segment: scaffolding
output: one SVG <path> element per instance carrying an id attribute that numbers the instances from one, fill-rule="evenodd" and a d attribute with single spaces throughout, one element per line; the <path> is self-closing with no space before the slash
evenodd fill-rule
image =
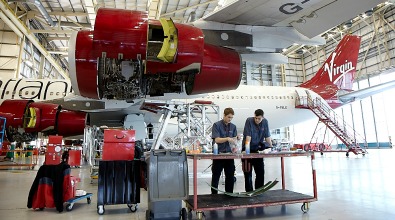
<path id="1" fill-rule="evenodd" d="M 173 146 L 172 148 L 185 148 L 189 150 L 197 150 L 200 146 L 202 151 L 207 151 L 211 150 L 212 144 L 212 140 L 211 136 L 213 124 L 220 119 L 219 110 L 219 106 L 207 101 L 196 101 L 193 103 L 188 103 L 178 107 L 177 113 L 178 129 L 178 133 L 173 137 L 168 137 L 164 138 L 165 144 Z"/>
<path id="2" fill-rule="evenodd" d="M 102 129 L 98 127 L 94 126 L 90 127 L 86 127 L 84 130 L 84 134 L 83 155 L 85 156 L 85 160 L 88 161 L 89 164 L 91 168 L 91 183 L 93 183 L 93 180 L 98 179 L 98 174 L 99 162 L 101 158 L 102 154 L 102 150 L 104 141 L 104 133 Z"/>

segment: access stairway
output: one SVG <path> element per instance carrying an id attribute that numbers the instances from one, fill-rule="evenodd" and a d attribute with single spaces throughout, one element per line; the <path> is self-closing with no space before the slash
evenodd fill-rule
<path id="1" fill-rule="evenodd" d="M 359 141 L 365 139 L 358 137 L 357 139 L 357 134 L 354 129 L 350 126 L 342 119 L 336 114 L 332 108 L 327 105 L 318 97 L 314 99 L 312 98 L 310 93 L 306 89 L 306 95 L 300 95 L 299 93 L 296 99 L 296 108 L 310 109 L 319 119 L 319 121 L 323 123 L 344 143 L 348 150 L 345 155 L 348 156 L 350 151 L 356 155 L 361 154 L 364 156 L 368 152 L 364 149 L 367 147 L 366 141 Z M 361 143 L 365 147 L 361 149 Z"/>

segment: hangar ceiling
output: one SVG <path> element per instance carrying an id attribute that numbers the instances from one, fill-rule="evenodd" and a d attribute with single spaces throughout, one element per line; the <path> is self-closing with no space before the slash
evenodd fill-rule
<path id="1" fill-rule="evenodd" d="M 27 26 L 33 33 L 41 35 L 50 41 L 54 47 L 49 49 L 64 55 L 65 50 L 68 45 L 67 41 L 73 31 L 93 28 L 95 20 L 95 14 L 98 8 L 102 7 L 134 10 L 145 11 L 149 11 L 149 18 L 154 19 L 160 16 L 171 16 L 174 21 L 186 23 L 192 11 L 196 19 L 200 18 L 207 13 L 211 12 L 218 4 L 217 0 L 206 1 L 198 0 L 181 0 L 177 1 L 161 0 L 154 0 L 150 1 L 144 0 L 80 0 L 57 0 L 53 1 L 43 0 L 9 0 L 8 3 L 10 7 L 14 9 L 21 20 L 26 22 Z M 158 13 L 159 10 L 163 13 Z"/>
<path id="2" fill-rule="evenodd" d="M 72 33 L 76 31 L 85 29 L 87 30 L 93 27 L 95 20 L 95 12 L 101 7 L 147 11 L 149 12 L 149 18 L 154 19 L 161 17 L 171 17 L 174 21 L 184 23 L 200 18 L 215 10 L 215 8 L 227 1 L 225 0 L 7 0 L 1 0 L 1 6 L 0 17 L 6 24 L 13 25 L 24 25 L 26 29 L 26 33 L 20 33 L 16 30 L 17 35 L 23 34 L 29 39 L 52 64 L 56 64 L 54 59 L 61 60 L 61 64 L 55 67 L 63 76 L 67 78 L 67 71 L 63 71 L 62 67 L 67 69 L 68 65 L 67 59 L 68 40 Z M 283 52 L 284 55 L 289 56 L 301 55 L 310 49 L 303 45 L 292 45 Z M 348 27 L 342 27 L 345 25 L 340 26 L 326 32 L 325 37 L 330 37 L 330 33 L 337 32 L 345 32 Z M 9 19 L 8 24 L 4 15 L 8 15 L 13 12 L 16 20 Z M 367 18 L 361 15 L 355 19 L 361 21 Z"/>

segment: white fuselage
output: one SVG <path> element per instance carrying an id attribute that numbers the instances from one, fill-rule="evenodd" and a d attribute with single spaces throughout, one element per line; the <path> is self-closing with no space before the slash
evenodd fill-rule
<path id="1" fill-rule="evenodd" d="M 28 79 L 24 78 L 18 79 L 0 78 L 0 103 L 8 99 L 28 99 L 41 101 L 45 101 L 57 99 L 62 98 L 72 93 L 71 84 L 69 80 L 53 79 Z"/>
<path id="2" fill-rule="evenodd" d="M 308 90 L 313 98 L 319 97 L 316 93 L 304 88 L 296 87 L 262 86 L 251 86 L 241 85 L 235 90 L 225 91 L 199 95 L 189 96 L 185 94 L 166 94 L 160 97 L 147 97 L 147 100 L 167 100 L 184 101 L 187 103 L 191 103 L 195 100 L 211 101 L 220 107 L 220 118 L 222 118 L 223 110 L 228 107 L 234 108 L 235 114 L 232 122 L 237 125 L 238 130 L 242 130 L 247 117 L 253 117 L 255 109 L 261 108 L 264 112 L 264 117 L 268 119 L 269 123 L 270 129 L 274 129 L 292 125 L 316 117 L 309 109 L 295 108 L 295 102 L 298 95 L 306 95 L 306 90 Z M 38 101 L 47 101 L 65 97 L 73 94 L 69 80 L 22 79 L 2 79 L 0 103 L 6 99 L 32 99 Z M 117 100 L 105 100 L 107 110 L 112 111 L 127 108 L 131 110 L 136 109 L 130 112 L 139 112 L 139 103 L 132 104 Z M 73 100 L 79 100 L 78 96 Z M 83 100 L 85 98 L 79 97 Z"/>
<path id="3" fill-rule="evenodd" d="M 206 95 L 202 95 L 200 98 L 184 100 L 189 103 L 195 100 L 213 101 L 212 102 L 220 107 L 220 118 L 222 118 L 224 109 L 230 107 L 234 109 L 235 113 L 232 123 L 234 123 L 239 131 L 243 129 L 246 118 L 254 116 L 254 111 L 261 108 L 264 112 L 264 117 L 268 119 L 270 129 L 280 128 L 292 125 L 316 117 L 312 111 L 308 109 L 295 108 L 295 103 L 299 93 L 302 96 L 306 96 L 306 89 L 311 94 L 312 98 L 320 97 L 317 94 L 310 90 L 304 88 L 296 87 L 263 86 L 251 86 L 241 85 L 235 90 L 212 93 Z M 322 102 L 326 105 L 326 101 Z"/>

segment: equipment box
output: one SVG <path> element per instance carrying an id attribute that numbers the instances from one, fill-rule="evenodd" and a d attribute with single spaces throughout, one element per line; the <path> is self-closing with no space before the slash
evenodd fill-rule
<path id="1" fill-rule="evenodd" d="M 187 199 L 189 193 L 188 172 L 188 167 L 187 162 L 186 155 L 184 150 L 154 150 L 150 152 L 150 155 L 148 161 L 149 171 L 148 169 L 149 177 L 149 199 L 152 201 L 175 200 L 182 200 Z"/>
<path id="2" fill-rule="evenodd" d="M 45 162 L 43 162 L 47 165 L 55 165 L 60 164 L 63 151 L 62 146 L 62 142 L 63 136 L 56 136 L 50 135 L 48 139 L 47 149 L 45 155 Z"/>
<path id="3" fill-rule="evenodd" d="M 69 153 L 68 164 L 71 166 L 77 167 L 81 166 L 81 150 L 69 150 L 68 153 Z"/>
<path id="4" fill-rule="evenodd" d="M 109 129 L 105 129 L 104 132 L 104 138 L 103 151 L 102 160 L 112 161 L 117 160 L 133 160 L 135 155 L 135 130 L 127 130 Z"/>
<path id="5" fill-rule="evenodd" d="M 180 219 L 180 215 L 182 220 L 186 219 L 186 211 L 184 207 L 182 210 L 182 200 L 188 198 L 189 193 L 188 172 L 188 168 L 186 154 L 185 150 L 152 150 L 147 160 L 148 166 L 148 209 L 146 213 L 146 219 Z"/>

